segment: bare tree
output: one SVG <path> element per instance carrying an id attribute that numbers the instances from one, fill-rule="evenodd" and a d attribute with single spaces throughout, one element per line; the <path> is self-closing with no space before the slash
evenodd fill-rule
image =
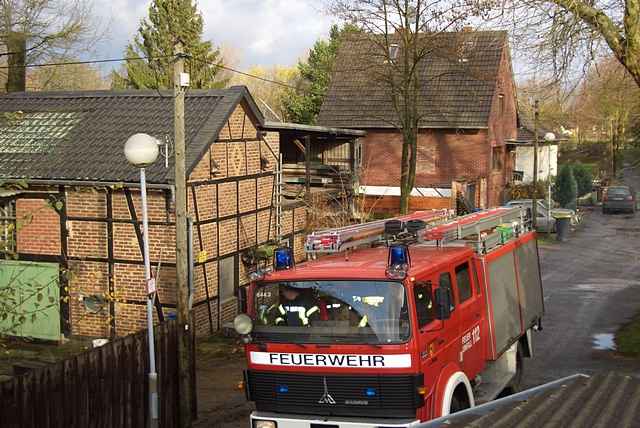
<path id="1" fill-rule="evenodd" d="M 443 46 L 439 37 L 442 32 L 459 30 L 470 17 L 481 13 L 482 9 L 475 7 L 470 0 L 430 0 L 332 0 L 330 10 L 343 19 L 356 25 L 362 30 L 351 37 L 361 38 L 366 45 L 357 72 L 366 72 L 366 78 L 383 91 L 384 95 L 390 97 L 396 118 L 392 123 L 384 124 L 393 126 L 401 133 L 403 140 L 402 148 L 400 188 L 400 212 L 407 213 L 409 204 L 409 196 L 415 183 L 418 134 L 422 116 L 419 103 L 422 86 L 429 83 L 421 66 L 429 55 L 456 57 L 456 46 Z"/>
<path id="2" fill-rule="evenodd" d="M 483 5 L 494 9 L 493 17 L 512 30 L 514 43 L 529 55 L 537 52 L 536 60 L 542 72 L 548 70 L 555 79 L 564 79 L 578 72 L 586 75 L 589 65 L 611 54 L 625 67 L 638 85 L 640 85 L 640 0 L 486 0 Z"/>
<path id="3" fill-rule="evenodd" d="M 69 64 L 69 65 L 45 67 L 39 67 L 29 71 L 27 75 L 26 90 L 33 91 L 68 90 L 74 91 L 87 90 L 105 90 L 110 88 L 109 82 L 105 79 L 97 68 L 87 64 Z M 62 58 L 56 62 L 74 61 L 73 59 L 68 60 Z"/>
<path id="4" fill-rule="evenodd" d="M 575 118 L 582 135 L 594 140 L 607 143 L 609 155 L 609 169 L 612 177 L 616 177 L 618 160 L 620 157 L 620 152 L 624 147 L 631 134 L 633 126 L 638 123 L 640 116 L 640 105 L 638 101 L 640 90 L 631 76 L 613 57 L 598 62 L 598 67 L 592 67 L 578 91 L 574 102 L 575 106 Z"/>
<path id="5" fill-rule="evenodd" d="M 92 0 L 0 0 L 0 41 L 5 47 L 0 55 L 9 57 L 9 76 L 8 89 L 25 89 L 11 87 L 16 79 L 21 80 L 18 85 L 24 86 L 24 64 L 31 64 L 46 61 L 54 57 L 67 56 L 72 49 L 76 55 L 81 47 L 88 48 L 100 37 L 102 31 L 92 15 Z"/>

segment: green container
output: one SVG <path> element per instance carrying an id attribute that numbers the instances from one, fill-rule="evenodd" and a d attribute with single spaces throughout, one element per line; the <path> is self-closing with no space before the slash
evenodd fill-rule
<path id="1" fill-rule="evenodd" d="M 513 237 L 514 234 L 512 225 L 507 223 L 505 223 L 497 226 L 496 230 L 501 233 L 500 234 L 501 238 L 501 242 L 504 243 L 506 242 Z"/>

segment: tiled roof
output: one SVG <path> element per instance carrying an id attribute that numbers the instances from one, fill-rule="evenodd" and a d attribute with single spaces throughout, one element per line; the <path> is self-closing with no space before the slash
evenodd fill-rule
<path id="1" fill-rule="evenodd" d="M 534 133 L 535 126 L 534 121 L 526 110 L 522 108 L 519 108 L 518 115 L 518 127 L 516 141 L 520 143 L 532 143 L 535 138 L 535 131 Z M 547 133 L 551 132 L 555 135 L 557 140 L 560 140 L 559 133 L 555 133 L 543 124 L 540 124 L 537 131 L 539 143 L 546 143 L 544 138 Z"/>
<path id="2" fill-rule="evenodd" d="M 507 45 L 507 32 L 495 31 L 471 32 L 424 34 L 425 44 L 432 46 L 431 51 L 419 65 L 420 84 L 419 113 L 423 116 L 419 126 L 427 128 L 483 128 L 488 126 L 489 115 L 503 52 Z M 391 128 L 398 122 L 392 103 L 389 86 L 381 83 L 378 76 L 386 74 L 385 68 L 392 66 L 380 56 L 373 54 L 378 48 L 369 36 L 355 35 L 345 40 L 341 45 L 335 63 L 331 83 L 316 122 L 325 126 L 356 128 Z"/>
<path id="3" fill-rule="evenodd" d="M 14 93 L 0 96 L 0 178 L 11 178 L 132 182 L 138 180 L 138 170 L 127 163 L 123 149 L 127 138 L 136 133 L 147 133 L 163 141 L 166 135 L 173 142 L 173 98 L 171 92 L 145 91 L 94 91 L 90 92 L 48 92 Z M 245 87 L 234 87 L 224 90 L 189 90 L 185 99 L 186 163 L 189 172 L 215 140 L 221 128 L 239 103 L 244 100 L 261 125 L 265 120 Z M 173 168 L 166 169 L 161 159 L 146 169 L 147 181 L 154 183 L 173 182 Z"/>
<path id="4" fill-rule="evenodd" d="M 546 389 L 542 386 L 537 394 L 533 388 L 522 393 L 464 411 L 459 414 L 455 414 L 432 421 L 424 426 L 433 427 L 460 428 L 475 427 L 509 428 L 532 427 L 540 428 L 563 427 L 640 427 L 640 379 L 623 374 L 610 372 L 597 374 L 591 377 L 584 376 L 563 382 L 559 385 Z"/>

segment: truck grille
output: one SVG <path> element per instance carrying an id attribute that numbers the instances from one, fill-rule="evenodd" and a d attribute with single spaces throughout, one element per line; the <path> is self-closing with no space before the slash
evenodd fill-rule
<path id="1" fill-rule="evenodd" d="M 261 372 L 247 370 L 246 375 L 248 398 L 255 402 L 257 410 L 262 411 L 333 416 L 364 416 L 394 418 L 411 418 L 416 416 L 416 409 L 423 405 L 423 400 L 416 390 L 423 385 L 423 375 L 321 375 Z"/>

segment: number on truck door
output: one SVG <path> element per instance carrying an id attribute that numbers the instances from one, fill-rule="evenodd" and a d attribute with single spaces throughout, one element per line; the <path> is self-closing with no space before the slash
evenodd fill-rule
<path id="1" fill-rule="evenodd" d="M 473 282 L 477 281 L 476 276 L 471 274 L 471 267 L 468 260 L 455 267 L 455 276 L 459 299 L 459 304 L 458 308 L 461 331 L 461 336 L 460 340 L 461 350 L 459 358 L 463 370 L 468 377 L 472 379 L 482 370 L 483 362 L 483 349 L 480 336 L 486 333 L 481 331 L 482 305 L 481 297 L 477 291 L 479 288 L 473 286 Z"/>

